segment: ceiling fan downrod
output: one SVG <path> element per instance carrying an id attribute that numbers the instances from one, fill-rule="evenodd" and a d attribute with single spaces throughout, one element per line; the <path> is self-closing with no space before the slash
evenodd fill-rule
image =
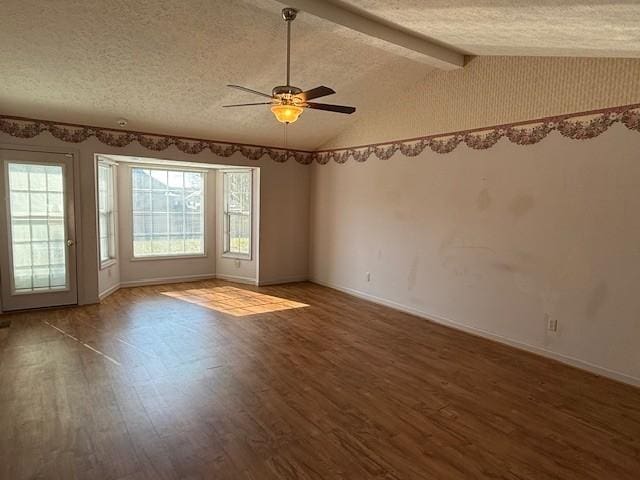
<path id="1" fill-rule="evenodd" d="M 295 8 L 284 8 L 282 11 L 282 16 L 287 24 L 286 56 L 286 86 L 290 86 L 290 58 L 291 54 L 290 50 L 291 46 L 291 24 L 296 17 L 298 12 Z"/>

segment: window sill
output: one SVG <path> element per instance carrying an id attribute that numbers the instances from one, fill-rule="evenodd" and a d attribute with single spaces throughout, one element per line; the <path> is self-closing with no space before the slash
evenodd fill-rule
<path id="1" fill-rule="evenodd" d="M 224 253 L 220 256 L 223 258 L 234 259 L 238 260 L 251 261 L 252 257 L 249 253 L 249 255 L 233 253 Z"/>
<path id="2" fill-rule="evenodd" d="M 118 263 L 118 260 L 115 258 L 104 261 L 100 265 L 100 270 L 104 270 L 109 268 Z"/>
<path id="3" fill-rule="evenodd" d="M 193 255 L 155 255 L 136 257 L 131 257 L 130 260 L 134 262 L 141 261 L 146 261 L 169 260 L 194 259 L 204 259 L 208 258 L 208 254 L 195 254 Z"/>

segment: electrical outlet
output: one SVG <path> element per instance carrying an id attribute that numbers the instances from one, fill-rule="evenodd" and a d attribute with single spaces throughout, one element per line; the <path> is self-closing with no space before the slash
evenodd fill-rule
<path id="1" fill-rule="evenodd" d="M 551 332 L 557 332 L 558 325 L 558 321 L 559 320 L 548 317 L 547 318 L 547 330 Z"/>
<path id="2" fill-rule="evenodd" d="M 370 272 L 366 272 L 366 281 L 369 282 L 371 281 L 371 276 Z"/>

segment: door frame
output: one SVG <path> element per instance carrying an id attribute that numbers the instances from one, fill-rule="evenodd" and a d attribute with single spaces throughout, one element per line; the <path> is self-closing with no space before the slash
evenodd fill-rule
<path id="1" fill-rule="evenodd" d="M 83 284 L 84 276 L 80 267 L 82 254 L 81 249 L 83 243 L 81 223 L 81 211 L 80 207 L 81 203 L 80 190 L 81 186 L 80 175 L 80 151 L 76 149 L 72 149 L 60 147 L 36 145 L 31 145 L 4 143 L 0 143 L 0 149 L 39 153 L 49 153 L 59 155 L 64 155 L 70 158 L 72 167 L 73 205 L 74 217 L 73 228 L 75 260 L 76 294 L 76 305 L 79 304 L 79 299 L 81 295 L 80 289 Z M 4 303 L 0 294 L 0 313 L 4 312 Z M 0 278 L 0 282 L 4 283 L 5 279 Z M 10 282 L 10 278 L 5 280 Z M 1 164 L 0 168 L 4 168 Z"/>

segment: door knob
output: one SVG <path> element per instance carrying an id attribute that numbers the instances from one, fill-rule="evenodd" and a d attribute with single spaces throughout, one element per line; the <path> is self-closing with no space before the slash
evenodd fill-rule
<path id="1" fill-rule="evenodd" d="M 74 245 L 74 241 L 70 239 L 68 240 L 67 241 L 67 246 L 70 247 Z"/>

